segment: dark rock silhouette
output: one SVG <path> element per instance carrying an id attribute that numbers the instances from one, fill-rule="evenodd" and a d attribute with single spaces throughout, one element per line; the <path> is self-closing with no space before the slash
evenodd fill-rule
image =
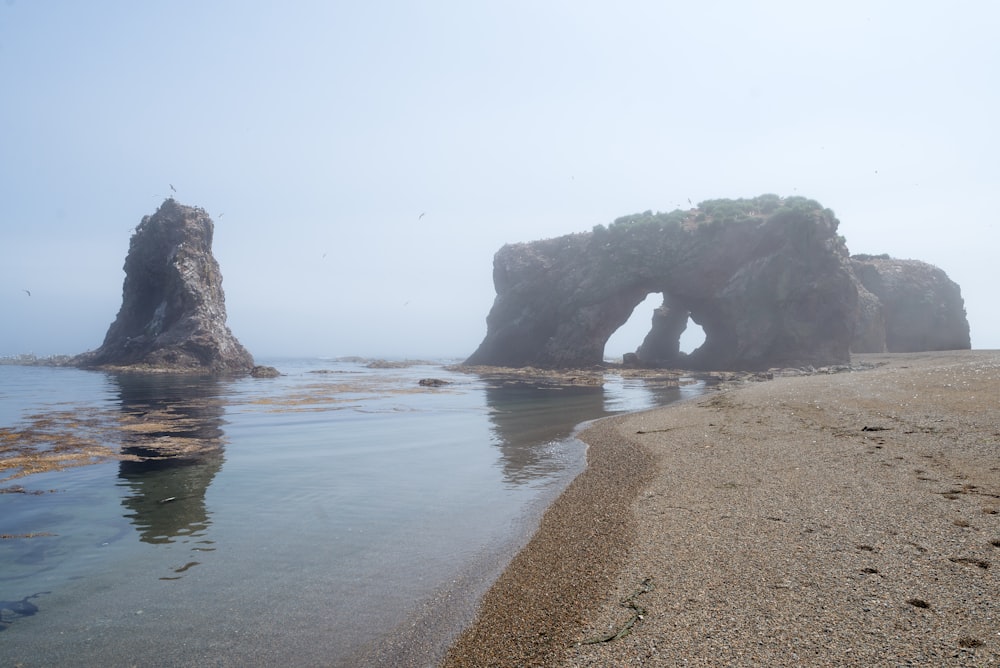
<path id="1" fill-rule="evenodd" d="M 643 364 L 699 369 L 753 369 L 808 364 L 819 366 L 847 362 L 859 301 L 844 240 L 837 235 L 838 221 L 831 212 L 812 200 L 767 195 L 751 200 L 719 200 L 702 203 L 698 209 L 661 214 L 646 213 L 619 219 L 608 228 L 531 243 L 505 245 L 494 258 L 494 282 L 498 294 L 487 320 L 487 337 L 466 363 L 505 366 L 586 366 L 602 363 L 605 341 L 628 319 L 635 306 L 651 293 L 662 293 L 666 302 L 637 354 Z M 676 340 L 688 316 L 705 331 L 705 343 L 690 355 L 677 354 Z"/>
<path id="2" fill-rule="evenodd" d="M 662 305 L 654 310 L 650 331 L 634 355 L 634 365 L 670 365 L 682 359 L 680 348 L 680 338 L 687 327 L 690 313 L 682 304 L 668 294 L 664 294 Z"/>
<path id="3" fill-rule="evenodd" d="M 853 271 L 864 289 L 876 297 L 881 306 L 884 323 L 884 349 L 890 352 L 910 352 L 967 349 L 971 348 L 970 330 L 959 286 L 941 269 L 922 261 L 894 259 L 886 255 L 853 255 L 852 260 Z M 856 352 L 879 352 L 877 343 L 856 340 L 852 348 Z"/>
<path id="4" fill-rule="evenodd" d="M 101 347 L 73 359 L 76 365 L 84 367 L 126 367 L 188 372 L 229 373 L 247 373 L 255 366 L 252 356 L 237 340 L 226 325 L 226 312 L 221 273 L 212 252 L 214 224 L 204 209 L 182 205 L 168 198 L 154 215 L 144 217 L 132 237 L 125 265 L 122 306 Z"/>
<path id="5" fill-rule="evenodd" d="M 663 305 L 654 312 L 651 330 L 629 362 L 638 365 L 707 370 L 758 370 L 783 366 L 820 366 L 849 363 L 852 343 L 865 351 L 935 349 L 940 345 L 968 348 L 968 327 L 956 288 L 940 270 L 916 272 L 922 278 L 915 292 L 883 276 L 879 281 L 857 276 L 833 212 L 806 198 L 763 195 L 753 199 L 707 201 L 692 210 L 631 215 L 589 232 L 527 243 L 507 244 L 494 256 L 494 282 L 497 295 L 487 319 L 487 335 L 466 364 L 499 366 L 582 367 L 602 364 L 605 342 L 629 317 L 635 307 L 651 293 L 663 294 Z M 704 329 L 705 343 L 689 355 L 679 351 L 679 339 L 690 318 Z M 933 285 L 933 297 L 918 292 Z M 906 340 L 899 328 L 913 328 Z M 936 308 L 942 298 L 949 306 Z"/>
<path id="6" fill-rule="evenodd" d="M 887 352 L 886 335 L 885 308 L 878 296 L 869 291 L 855 274 L 855 286 L 858 292 L 859 304 L 858 314 L 851 346 L 852 352 L 857 353 L 865 352 L 870 353 Z M 852 261 L 852 269 L 854 265 Z"/>

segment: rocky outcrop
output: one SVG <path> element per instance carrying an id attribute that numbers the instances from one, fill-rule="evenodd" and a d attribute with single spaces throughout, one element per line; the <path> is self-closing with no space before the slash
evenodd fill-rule
<path id="1" fill-rule="evenodd" d="M 665 303 L 655 314 L 652 329 L 636 353 L 642 364 L 697 369 L 761 369 L 777 366 L 846 364 L 859 310 L 858 292 L 844 240 L 837 235 L 838 222 L 832 212 L 812 200 L 765 195 L 751 200 L 719 200 L 701 203 L 697 209 L 661 214 L 646 213 L 619 219 L 607 228 L 540 241 L 503 246 L 494 259 L 495 302 L 487 318 L 487 336 L 466 363 L 481 365 L 559 367 L 602 364 L 605 343 L 649 293 L 663 293 Z M 705 343 L 690 355 L 680 354 L 677 341 L 689 318 L 703 328 Z"/>
<path id="2" fill-rule="evenodd" d="M 967 349 L 971 347 L 970 330 L 959 286 L 939 268 L 921 261 L 893 259 L 887 255 L 853 255 L 852 268 L 864 290 L 873 295 L 881 305 L 884 322 L 884 350 L 891 352 L 907 352 Z M 853 346 L 854 352 L 880 352 L 878 340 L 871 338 L 867 340 L 856 340 Z"/>
<path id="3" fill-rule="evenodd" d="M 281 374 L 276 367 L 259 365 L 252 368 L 250 372 L 250 375 L 255 378 L 276 378 L 281 376 Z"/>
<path id="4" fill-rule="evenodd" d="M 857 353 L 865 352 L 870 353 L 887 352 L 886 337 L 885 309 L 881 301 L 863 285 L 855 275 L 855 286 L 858 292 L 859 303 L 858 314 L 851 346 L 852 352 Z"/>
<path id="5" fill-rule="evenodd" d="M 155 370 L 219 373 L 249 373 L 254 366 L 253 358 L 228 329 L 221 273 L 212 252 L 214 223 L 203 209 L 182 205 L 168 198 L 154 215 L 144 217 L 132 236 L 124 267 L 125 274 L 122 305 L 101 346 L 76 358 L 75 365 L 86 367 L 126 367 Z"/>
<path id="6" fill-rule="evenodd" d="M 969 330 L 959 289 L 941 270 L 921 262 L 856 256 L 852 262 L 832 211 L 811 200 L 764 195 L 750 200 L 710 200 L 691 210 L 663 214 L 648 212 L 618 219 L 610 227 L 596 226 L 592 232 L 505 246 L 494 257 L 495 302 L 487 318 L 487 335 L 466 364 L 519 367 L 583 367 L 602 363 L 605 343 L 650 293 L 662 293 L 663 305 L 654 311 L 651 328 L 638 350 L 627 355 L 626 364 L 704 370 L 757 370 L 780 366 L 848 364 L 851 352 L 890 352 L 969 348 Z M 679 352 L 679 338 L 690 319 L 704 329 L 705 343 L 689 355 Z"/>

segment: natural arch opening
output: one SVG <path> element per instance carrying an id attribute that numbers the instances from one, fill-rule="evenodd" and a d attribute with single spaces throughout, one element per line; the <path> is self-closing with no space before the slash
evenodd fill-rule
<path id="1" fill-rule="evenodd" d="M 673 366 L 705 344 L 706 336 L 704 329 L 692 319 L 686 308 L 676 300 L 663 293 L 654 292 L 648 294 L 642 302 L 635 306 L 627 321 L 614 332 L 605 344 L 604 361 L 615 362 L 629 361 L 651 366 Z M 633 358 L 637 353 L 638 359 Z"/>
<path id="2" fill-rule="evenodd" d="M 642 302 L 635 306 L 627 321 L 614 332 L 605 344 L 603 356 L 606 362 L 621 362 L 626 354 L 635 352 L 650 330 L 650 326 L 655 309 L 659 308 L 663 301 L 663 295 L 659 293 L 649 293 Z"/>
<path id="3" fill-rule="evenodd" d="M 686 328 L 679 339 L 681 353 L 690 354 L 703 345 L 706 339 L 705 333 L 702 327 L 696 323 L 689 316 Z"/>

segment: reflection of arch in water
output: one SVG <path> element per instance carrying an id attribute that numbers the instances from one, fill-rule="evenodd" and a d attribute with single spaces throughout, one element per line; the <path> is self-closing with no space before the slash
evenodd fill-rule
<path id="1" fill-rule="evenodd" d="M 205 492 L 224 462 L 223 404 L 221 400 L 221 382 L 218 378 L 167 374 L 121 374 L 112 377 L 118 387 L 124 434 L 122 454 L 134 458 L 122 461 L 119 470 L 120 483 L 132 492 L 121 501 L 129 512 L 125 515 L 136 527 L 143 542 L 160 543 L 171 542 L 178 537 L 202 537 L 210 522 L 205 505 Z"/>
<path id="2" fill-rule="evenodd" d="M 580 423 L 607 415 L 604 390 L 599 386 L 541 386 L 530 383 L 514 383 L 500 386 L 486 388 L 486 400 L 490 410 L 490 419 L 493 425 L 494 441 L 499 450 L 505 480 L 510 484 L 520 484 L 549 475 L 563 468 L 564 464 L 557 459 L 549 445 L 569 438 Z"/>
<path id="3" fill-rule="evenodd" d="M 550 385 L 527 382 L 513 382 L 486 387 L 485 393 L 495 444 L 498 448 L 505 480 L 509 484 L 522 484 L 563 470 L 566 464 L 552 446 L 571 437 L 577 427 L 585 422 L 635 409 L 634 404 L 621 403 L 622 392 L 608 393 L 602 385 Z M 674 379 L 642 379 L 630 378 L 623 382 L 640 384 L 650 406 L 662 406 L 681 400 L 686 393 Z"/>

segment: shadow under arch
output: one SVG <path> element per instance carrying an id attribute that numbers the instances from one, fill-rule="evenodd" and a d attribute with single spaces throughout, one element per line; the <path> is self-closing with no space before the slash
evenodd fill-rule
<path id="1" fill-rule="evenodd" d="M 149 543 L 170 543 L 181 537 L 185 540 L 203 538 L 210 522 L 205 503 L 205 493 L 224 462 L 224 424 L 223 381 L 215 377 L 172 374 L 121 373 L 110 376 L 118 391 L 123 432 L 122 453 L 125 457 L 119 464 L 119 484 L 130 491 L 122 500 L 127 519 L 136 527 L 141 541 Z"/>

